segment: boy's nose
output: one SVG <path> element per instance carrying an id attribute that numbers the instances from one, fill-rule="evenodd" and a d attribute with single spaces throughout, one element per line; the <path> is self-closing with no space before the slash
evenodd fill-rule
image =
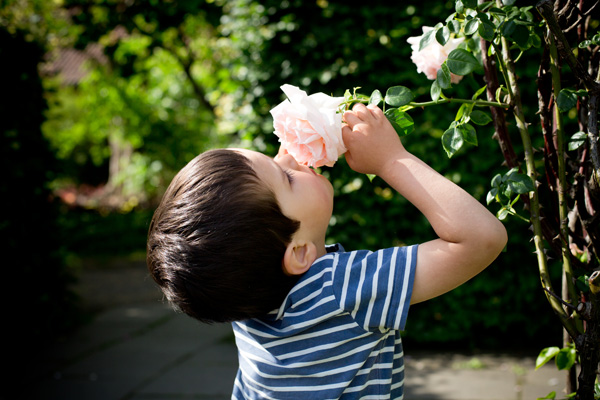
<path id="1" fill-rule="evenodd" d="M 280 154 L 275 157 L 276 161 L 282 165 L 286 166 L 287 168 L 296 169 L 298 168 L 298 164 L 294 158 L 289 154 Z"/>

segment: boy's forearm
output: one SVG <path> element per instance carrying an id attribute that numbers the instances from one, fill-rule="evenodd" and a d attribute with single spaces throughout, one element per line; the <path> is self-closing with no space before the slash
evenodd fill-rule
<path id="1" fill-rule="evenodd" d="M 439 237 L 449 242 L 458 243 L 470 240 L 487 240 L 498 235 L 498 240 L 502 241 L 505 236 L 505 230 L 501 223 L 481 204 L 461 188 L 438 173 L 421 160 L 403 149 L 387 162 L 380 175 L 385 181 L 420 210 L 424 214 Z"/>

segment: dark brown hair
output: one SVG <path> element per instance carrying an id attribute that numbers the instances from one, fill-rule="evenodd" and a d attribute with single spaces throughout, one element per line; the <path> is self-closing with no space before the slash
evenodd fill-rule
<path id="1" fill-rule="evenodd" d="M 286 247 L 299 226 L 299 222 L 290 219 L 283 214 L 274 194 L 258 177 L 246 157 L 234 150 L 222 149 L 205 152 L 188 163 L 173 179 L 154 215 L 150 226 L 147 247 L 147 265 L 152 276 L 170 302 L 178 309 L 202 322 L 224 322 L 259 317 L 279 307 L 298 278 L 284 275 L 282 262 Z"/>

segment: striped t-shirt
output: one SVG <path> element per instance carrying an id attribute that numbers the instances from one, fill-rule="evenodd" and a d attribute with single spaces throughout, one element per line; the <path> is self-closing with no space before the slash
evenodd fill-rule
<path id="1" fill-rule="evenodd" d="M 400 333 L 404 328 L 412 292 L 417 246 L 392 248 L 371 252 L 366 250 L 346 252 L 338 245 L 338 251 L 330 252 L 316 261 L 290 292 L 280 308 L 264 318 L 233 322 L 239 358 L 239 367 L 231 399 L 401 399 L 403 395 L 404 372 L 403 351 Z"/>

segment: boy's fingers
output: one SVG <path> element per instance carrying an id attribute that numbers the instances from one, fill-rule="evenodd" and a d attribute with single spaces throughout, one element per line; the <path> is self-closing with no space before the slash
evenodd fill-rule
<path id="1" fill-rule="evenodd" d="M 362 122 L 362 120 L 357 116 L 355 112 L 351 111 L 346 111 L 343 116 L 343 118 L 347 124 L 351 127 L 352 127 L 358 123 Z"/>
<path id="2" fill-rule="evenodd" d="M 378 106 L 373 104 L 369 104 L 367 107 L 376 118 L 378 118 L 384 116 L 383 111 Z"/>
<path id="3" fill-rule="evenodd" d="M 352 130 L 349 125 L 344 125 L 342 128 L 342 139 L 344 143 L 347 143 L 350 138 Z"/>
<path id="4" fill-rule="evenodd" d="M 361 103 L 358 103 L 354 105 L 352 110 L 359 118 L 363 120 L 366 118 L 370 117 L 371 112 L 369 110 L 365 105 Z"/>

